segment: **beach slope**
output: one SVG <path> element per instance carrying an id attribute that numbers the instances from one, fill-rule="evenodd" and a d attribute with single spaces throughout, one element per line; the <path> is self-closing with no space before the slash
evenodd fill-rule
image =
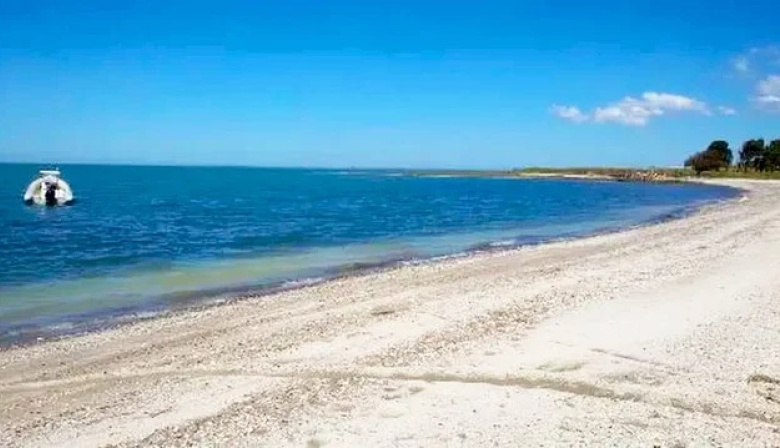
<path id="1" fill-rule="evenodd" d="M 111 330 L 0 352 L 0 446 L 267 446 L 271 447 L 372 446 L 776 446 L 780 443 L 780 183 L 726 180 L 718 182 L 747 189 L 743 198 L 707 208 L 688 218 L 613 234 L 394 269 L 197 311 L 184 312 Z"/>

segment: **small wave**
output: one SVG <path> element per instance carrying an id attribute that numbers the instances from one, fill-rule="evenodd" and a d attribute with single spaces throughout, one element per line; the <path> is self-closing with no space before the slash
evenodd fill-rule
<path id="1" fill-rule="evenodd" d="M 72 331 L 76 328 L 76 324 L 73 322 L 61 322 L 45 327 L 45 331 L 53 333 L 62 333 Z"/>
<path id="2" fill-rule="evenodd" d="M 138 320 L 145 320 L 155 318 L 159 316 L 165 312 L 161 310 L 149 310 L 145 311 L 138 311 L 134 313 L 130 314 L 117 316 L 114 321 L 121 322 L 130 322 Z"/>
<path id="3" fill-rule="evenodd" d="M 328 279 L 324 277 L 308 277 L 310 278 L 305 278 L 287 281 L 282 284 L 281 288 L 297 288 L 301 287 L 312 286 L 323 282 Z"/>
<path id="4" fill-rule="evenodd" d="M 472 255 L 472 251 L 464 251 L 462 252 L 457 252 L 449 254 L 429 257 L 423 258 L 419 258 L 399 261 L 399 265 L 404 266 L 416 266 L 455 259 L 466 258 Z"/>
<path id="5" fill-rule="evenodd" d="M 333 171 L 324 173 L 322 173 L 327 175 L 346 176 L 360 176 L 376 174 L 370 172 L 364 171 L 360 171 L 356 170 L 354 171 Z"/>
<path id="6" fill-rule="evenodd" d="M 518 244 L 517 240 L 512 239 L 512 240 L 497 241 L 489 243 L 490 248 L 491 247 L 509 247 L 514 246 Z"/>

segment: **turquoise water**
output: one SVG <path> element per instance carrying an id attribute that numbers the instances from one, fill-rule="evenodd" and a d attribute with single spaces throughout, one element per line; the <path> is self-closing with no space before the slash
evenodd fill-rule
<path id="1" fill-rule="evenodd" d="M 0 343 L 56 332 L 76 331 L 158 310 L 314 281 L 372 266 L 458 254 L 480 249 L 527 244 L 621 228 L 673 216 L 701 204 L 733 196 L 733 190 L 708 186 L 545 180 L 407 177 L 392 171 L 351 171 L 238 168 L 82 166 L 62 166 L 63 177 L 71 183 L 78 201 L 72 207 L 52 208 L 27 207 L 20 201 L 23 189 L 41 166 L 0 164 Z"/>

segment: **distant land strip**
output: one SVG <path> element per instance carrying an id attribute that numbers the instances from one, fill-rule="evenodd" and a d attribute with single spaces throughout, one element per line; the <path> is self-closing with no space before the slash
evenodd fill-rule
<path id="1" fill-rule="evenodd" d="M 611 167 L 573 167 L 563 168 L 529 167 L 506 170 L 407 170 L 402 173 L 406 175 L 420 177 L 473 177 L 496 178 L 546 178 L 579 179 L 614 181 L 656 182 L 681 182 L 689 178 L 740 178 L 763 179 L 780 179 L 780 171 L 748 171 L 732 168 L 704 172 L 697 174 L 692 168 L 672 167 L 625 168 Z"/>

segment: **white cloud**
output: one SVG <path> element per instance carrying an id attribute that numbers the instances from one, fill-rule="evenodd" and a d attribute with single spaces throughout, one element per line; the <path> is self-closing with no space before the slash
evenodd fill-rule
<path id="1" fill-rule="evenodd" d="M 594 121 L 600 123 L 612 122 L 629 125 L 643 126 L 654 116 L 662 115 L 663 111 L 657 107 L 649 107 L 640 101 L 630 97 L 627 97 L 622 100 L 609 106 L 596 108 L 593 114 Z"/>
<path id="2" fill-rule="evenodd" d="M 776 110 L 780 110 L 780 75 L 770 75 L 759 81 L 756 87 L 756 95 L 753 100 L 760 106 L 767 109 Z"/>
<path id="3" fill-rule="evenodd" d="M 722 115 L 729 116 L 736 115 L 737 111 L 733 108 L 725 106 L 718 106 L 717 108 L 718 112 Z"/>
<path id="4" fill-rule="evenodd" d="M 757 91 L 759 95 L 764 95 L 769 96 L 776 95 L 780 95 L 780 75 L 769 75 L 764 79 L 760 81 L 757 86 Z"/>
<path id="5" fill-rule="evenodd" d="M 665 115 L 670 112 L 695 112 L 707 115 L 712 115 L 706 103 L 686 96 L 667 93 L 651 92 L 644 92 L 640 98 L 626 97 L 616 102 L 597 108 L 590 114 L 583 113 L 575 106 L 553 106 L 552 112 L 558 116 L 578 123 L 590 120 L 597 123 L 615 123 L 634 126 L 644 126 L 654 117 Z"/>
<path id="6" fill-rule="evenodd" d="M 641 96 L 646 106 L 662 109 L 675 110 L 686 111 L 684 110 L 697 111 L 706 114 L 710 113 L 705 103 L 689 97 L 674 94 L 650 92 L 646 92 Z"/>
<path id="7" fill-rule="evenodd" d="M 766 95 L 757 98 L 757 102 L 765 104 L 770 105 L 780 104 L 780 96 L 772 95 Z"/>
<path id="8" fill-rule="evenodd" d="M 553 105 L 550 111 L 555 115 L 561 118 L 577 123 L 581 123 L 586 121 L 590 118 L 576 107 L 571 106 L 567 106 Z"/>
<path id="9" fill-rule="evenodd" d="M 752 47 L 731 60 L 732 66 L 743 78 L 754 83 L 752 92 L 748 97 L 750 102 L 755 106 L 768 112 L 780 112 L 780 75 L 777 70 L 780 66 L 780 45 L 769 45 L 758 47 Z"/>
<path id="10" fill-rule="evenodd" d="M 759 82 L 758 89 L 759 94 L 764 94 L 769 95 L 774 94 L 780 92 L 780 75 L 770 75 L 763 80 Z"/>

